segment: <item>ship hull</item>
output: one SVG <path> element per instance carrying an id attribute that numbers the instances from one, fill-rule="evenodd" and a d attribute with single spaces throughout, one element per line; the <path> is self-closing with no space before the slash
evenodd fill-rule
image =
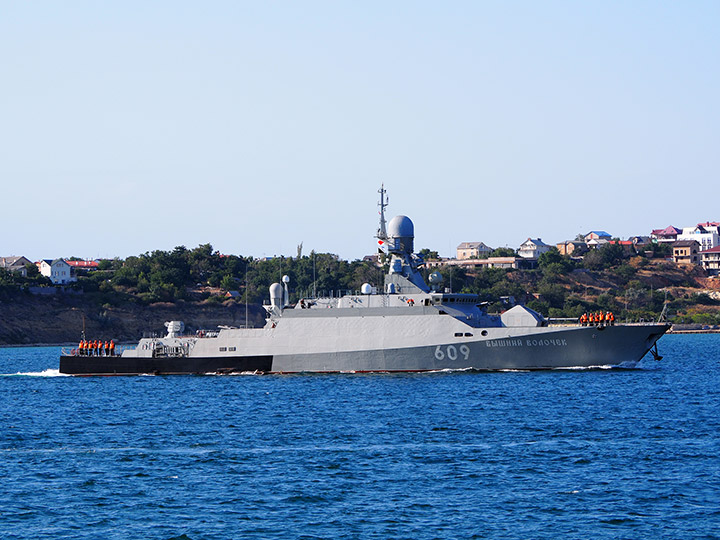
<path id="1" fill-rule="evenodd" d="M 668 325 L 637 325 L 639 326 L 587 327 L 568 330 L 516 333 L 496 339 L 471 340 L 460 337 L 452 341 L 427 346 L 356 351 L 342 351 L 318 354 L 277 355 L 273 357 L 273 371 L 282 373 L 305 372 L 373 372 L 459 370 L 497 371 L 506 370 L 536 370 L 570 368 L 584 368 L 631 365 L 641 360 L 668 329 Z"/>
<path id="2" fill-rule="evenodd" d="M 586 368 L 634 364 L 646 355 L 670 326 L 664 324 L 623 325 L 600 328 L 596 327 L 504 329 L 499 337 L 496 331 L 488 337 L 470 337 L 465 333 L 453 339 L 416 346 L 390 347 L 386 346 L 366 347 L 360 350 L 344 349 L 313 351 L 311 344 L 301 353 L 287 354 L 287 347 L 267 347 L 264 351 L 250 350 L 240 340 L 236 341 L 238 354 L 215 356 L 200 353 L 177 357 L 156 358 L 128 356 L 92 357 L 66 355 L 61 357 L 60 372 L 75 375 L 192 374 L 255 372 L 276 373 L 321 372 L 414 372 L 444 370 L 473 370 L 488 371 L 511 370 L 534 370 L 568 368 Z"/>
<path id="3" fill-rule="evenodd" d="M 158 358 L 115 356 L 93 356 L 63 355 L 60 359 L 60 373 L 72 375 L 98 375 L 102 376 L 152 374 L 161 375 L 190 374 L 224 374 L 250 372 L 269 372 L 272 368 L 272 357 L 264 355 L 260 356 L 212 357 L 172 357 Z"/>

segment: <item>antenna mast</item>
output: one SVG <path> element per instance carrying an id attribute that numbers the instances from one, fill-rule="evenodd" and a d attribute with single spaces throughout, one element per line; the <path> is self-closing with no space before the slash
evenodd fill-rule
<path id="1" fill-rule="evenodd" d="M 386 223 L 384 211 L 388 204 L 389 200 L 384 189 L 384 184 L 382 184 L 381 189 L 377 191 L 380 195 L 380 202 L 377 204 L 380 208 L 380 226 L 378 230 L 377 237 L 378 239 L 383 241 L 387 240 Z"/>

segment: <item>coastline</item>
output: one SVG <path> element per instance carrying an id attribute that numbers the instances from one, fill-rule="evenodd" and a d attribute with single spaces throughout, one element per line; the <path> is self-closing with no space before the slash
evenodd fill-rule
<path id="1" fill-rule="evenodd" d="M 670 334 L 693 334 L 716 333 L 720 333 L 720 327 L 715 325 L 691 324 L 673 324 L 667 333 Z"/>

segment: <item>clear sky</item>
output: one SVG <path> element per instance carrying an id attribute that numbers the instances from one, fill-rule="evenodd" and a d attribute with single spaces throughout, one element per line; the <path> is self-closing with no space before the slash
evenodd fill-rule
<path id="1" fill-rule="evenodd" d="M 354 260 L 375 251 L 378 187 L 384 182 L 390 197 L 389 217 L 405 213 L 415 222 L 416 249 L 427 247 L 449 257 L 461 241 L 483 241 L 492 247 L 517 246 L 530 236 L 552 244 L 598 228 L 623 238 L 672 224 L 680 227 L 720 218 L 716 196 L 720 167 L 720 2 L 608 1 L 329 1 L 325 2 L 157 1 L 0 1 L 0 190 L 2 214 L 0 256 L 24 255 L 32 259 L 63 257 L 125 257 L 153 250 L 210 243 L 220 252 L 252 256 L 295 255 L 297 245 Z"/>

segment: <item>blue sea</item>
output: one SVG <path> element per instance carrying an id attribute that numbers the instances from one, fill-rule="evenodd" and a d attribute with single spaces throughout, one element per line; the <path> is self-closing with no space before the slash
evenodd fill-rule
<path id="1" fill-rule="evenodd" d="M 720 539 L 720 335 L 668 335 L 660 341 L 661 362 L 646 357 L 637 369 L 569 370 L 540 372 L 389 374 L 370 375 L 65 377 L 57 373 L 59 347 L 0 349 L 0 473 L 0 539 L 296 539 L 558 539 Z"/>

